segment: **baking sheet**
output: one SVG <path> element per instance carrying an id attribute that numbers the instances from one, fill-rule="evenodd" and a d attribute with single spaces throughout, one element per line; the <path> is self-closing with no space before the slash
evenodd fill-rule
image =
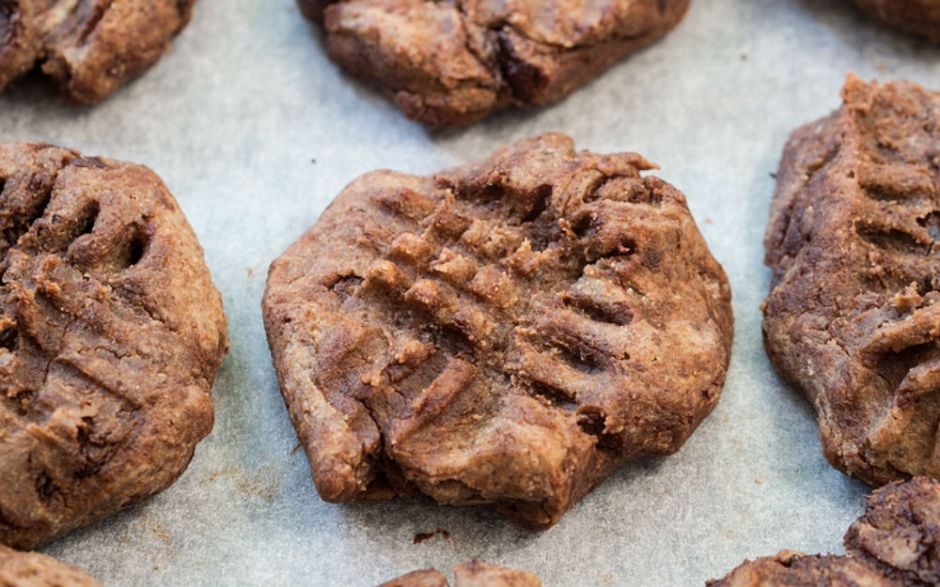
<path id="1" fill-rule="evenodd" d="M 749 558 L 788 548 L 811 552 L 841 552 L 842 533 L 859 512 L 865 488 L 830 468 L 821 456 L 812 410 L 776 377 L 761 347 L 759 306 L 769 284 L 760 246 L 778 158 L 788 132 L 836 107 L 845 72 L 852 70 L 866 78 L 908 78 L 940 90 L 940 50 L 871 24 L 839 0 L 695 0 L 686 22 L 662 42 L 628 60 L 562 104 L 536 112 L 500 114 L 469 130 L 430 134 L 404 118 L 379 95 L 342 74 L 325 58 L 317 33 L 301 19 L 291 0 L 200 0 L 194 20 L 167 57 L 147 75 L 96 109 L 78 109 L 58 104 L 43 83 L 31 79 L 0 99 L 0 141 L 38 139 L 151 166 L 166 180 L 199 235 L 228 314 L 233 349 L 215 385 L 216 426 L 179 482 L 156 498 L 48 546 L 44 551 L 88 570 L 109 585 L 370 585 L 420 567 L 445 568 L 473 557 L 536 572 L 547 585 L 701 585 Z M 262 327 L 260 305 L 267 265 L 310 224 L 349 180 L 380 166 L 422 174 L 483 156 L 502 143 L 553 130 L 570 132 L 581 147 L 598 151 L 637 150 L 662 166 L 661 175 L 684 191 L 708 243 L 731 277 L 736 318 L 734 356 L 720 406 L 676 456 L 627 465 L 546 532 L 529 534 L 485 510 L 438 507 L 423 499 L 338 507 L 319 500 L 277 388 Z M 446 530 L 416 545 L 415 534 Z"/>

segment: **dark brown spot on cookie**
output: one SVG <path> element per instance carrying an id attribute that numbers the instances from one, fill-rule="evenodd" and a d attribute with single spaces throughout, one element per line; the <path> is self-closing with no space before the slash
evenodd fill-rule
<path id="1" fill-rule="evenodd" d="M 874 223 L 863 223 L 856 226 L 856 233 L 864 240 L 877 248 L 891 251 L 907 255 L 920 255 L 929 253 L 930 247 L 917 240 L 914 236 L 904 231 L 894 228 L 887 228 Z"/>

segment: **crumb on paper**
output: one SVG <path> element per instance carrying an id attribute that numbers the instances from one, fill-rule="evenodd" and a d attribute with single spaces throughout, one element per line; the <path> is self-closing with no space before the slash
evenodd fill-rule
<path id="1" fill-rule="evenodd" d="M 450 540 L 450 533 L 446 530 L 439 528 L 430 532 L 420 532 L 415 534 L 413 540 L 413 544 L 420 544 L 437 536 L 445 540 Z"/>
<path id="2" fill-rule="evenodd" d="M 171 543 L 172 539 L 170 535 L 159 522 L 157 522 L 150 526 L 150 530 L 151 534 L 161 541 L 167 544 Z"/>

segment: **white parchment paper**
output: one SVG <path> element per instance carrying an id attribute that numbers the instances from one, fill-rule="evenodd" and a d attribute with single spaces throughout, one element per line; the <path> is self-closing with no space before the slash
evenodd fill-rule
<path id="1" fill-rule="evenodd" d="M 167 182 L 199 235 L 227 311 L 233 348 L 215 384 L 216 425 L 181 481 L 158 497 L 48 546 L 44 551 L 87 569 L 108 585 L 371 585 L 420 567 L 446 568 L 474 557 L 536 572 L 547 585 L 701 585 L 749 558 L 788 549 L 841 553 L 841 535 L 860 511 L 865 487 L 830 468 L 821 455 L 812 409 L 774 374 L 761 346 L 759 306 L 769 285 L 761 243 L 779 155 L 789 131 L 837 107 L 844 74 L 851 70 L 866 78 L 907 78 L 940 90 L 940 50 L 868 22 L 842 0 L 695 0 L 687 20 L 667 39 L 628 60 L 560 105 L 538 111 L 500 114 L 469 130 L 431 134 L 403 117 L 379 95 L 339 72 L 325 57 L 318 34 L 300 16 L 291 0 L 200 0 L 193 22 L 159 66 L 99 107 L 84 109 L 60 105 L 43 82 L 30 79 L 0 99 L 0 141 L 38 139 L 151 166 Z M 484 510 L 441 508 L 421 498 L 349 507 L 320 501 L 277 388 L 262 327 L 260 305 L 267 265 L 307 228 L 344 185 L 363 172 L 384 167 L 422 174 L 481 157 L 503 143 L 551 130 L 565 131 L 594 151 L 636 150 L 662 166 L 660 175 L 683 190 L 706 238 L 732 280 L 736 321 L 734 356 L 725 392 L 717 409 L 677 456 L 625 466 L 548 531 L 531 534 Z M 414 545 L 415 534 L 439 529 L 449 532 Z"/>

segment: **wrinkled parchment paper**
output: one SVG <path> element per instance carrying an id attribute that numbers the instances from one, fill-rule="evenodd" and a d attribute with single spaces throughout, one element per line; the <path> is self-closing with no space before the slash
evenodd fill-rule
<path id="1" fill-rule="evenodd" d="M 0 100 L 0 141 L 38 139 L 151 166 L 171 187 L 200 238 L 228 315 L 233 348 L 215 385 L 216 425 L 180 482 L 156 498 L 45 547 L 44 551 L 87 569 L 108 585 L 370 585 L 420 567 L 445 568 L 473 557 L 537 572 L 546 585 L 700 585 L 750 557 L 773 554 L 781 548 L 840 553 L 842 533 L 861 510 L 864 487 L 830 468 L 821 455 L 812 409 L 774 374 L 761 346 L 759 307 L 769 284 L 760 246 L 779 155 L 789 131 L 836 108 L 843 77 L 849 69 L 866 78 L 908 78 L 940 90 L 940 50 L 869 23 L 842 0 L 696 0 L 686 21 L 662 42 L 628 60 L 562 104 L 536 112 L 500 114 L 469 130 L 430 134 L 407 120 L 375 92 L 341 74 L 325 57 L 319 37 L 288 0 L 200 0 L 192 24 L 159 66 L 99 107 L 84 110 L 59 104 L 42 81 L 28 80 Z M 307 228 L 348 181 L 380 166 L 422 174 L 481 157 L 503 143 L 553 129 L 571 133 L 581 147 L 599 151 L 636 150 L 662 166 L 660 175 L 683 190 L 710 246 L 732 280 L 737 325 L 733 360 L 723 398 L 715 411 L 677 456 L 627 465 L 574 508 L 555 528 L 531 534 L 484 510 L 441 508 L 421 498 L 349 507 L 320 501 L 278 391 L 262 326 L 260 305 L 267 265 Z M 444 533 L 415 545 L 415 534 L 440 530 Z"/>

